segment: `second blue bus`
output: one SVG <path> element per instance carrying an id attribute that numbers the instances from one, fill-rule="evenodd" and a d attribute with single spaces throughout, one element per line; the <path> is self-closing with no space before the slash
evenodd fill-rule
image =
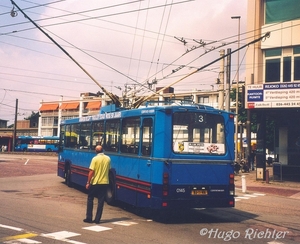
<path id="1" fill-rule="evenodd" d="M 16 142 L 15 151 L 32 152 L 56 152 L 58 151 L 59 137 L 57 136 L 46 136 L 42 137 L 38 136 L 18 136 L 16 140 Z"/>

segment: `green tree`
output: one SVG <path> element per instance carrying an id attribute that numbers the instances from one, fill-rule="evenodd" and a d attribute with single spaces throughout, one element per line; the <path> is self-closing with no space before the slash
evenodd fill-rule
<path id="1" fill-rule="evenodd" d="M 35 112 L 33 110 L 30 116 L 29 114 L 29 116 L 24 118 L 24 120 L 29 120 L 38 116 L 39 116 L 39 112 Z"/>

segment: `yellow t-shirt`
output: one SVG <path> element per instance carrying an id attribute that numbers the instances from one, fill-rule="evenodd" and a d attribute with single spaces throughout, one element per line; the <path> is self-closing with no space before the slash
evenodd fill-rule
<path id="1" fill-rule="evenodd" d="M 94 175 L 91 181 L 91 185 L 102 184 L 109 184 L 109 178 L 110 160 L 111 162 L 110 158 L 102 153 L 98 153 L 92 160 L 89 169 L 94 171 Z"/>

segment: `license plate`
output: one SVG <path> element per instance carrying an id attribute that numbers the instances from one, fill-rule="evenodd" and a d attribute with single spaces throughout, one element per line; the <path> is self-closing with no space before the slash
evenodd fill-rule
<path id="1" fill-rule="evenodd" d="M 207 190 L 192 190 L 191 193 L 191 195 L 207 195 L 208 194 Z"/>

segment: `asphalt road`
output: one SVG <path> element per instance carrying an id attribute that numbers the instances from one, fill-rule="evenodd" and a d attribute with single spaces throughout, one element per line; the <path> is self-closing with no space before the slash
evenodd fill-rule
<path id="1" fill-rule="evenodd" d="M 72 243 L 76 244 L 93 243 L 210 243 L 224 243 L 228 242 L 239 243 L 300 243 L 300 208 L 299 199 L 258 192 L 249 192 L 244 194 L 237 188 L 236 207 L 228 209 L 193 209 L 185 212 L 179 211 L 172 214 L 168 220 L 163 220 L 149 211 L 141 209 L 136 209 L 125 205 L 111 206 L 105 205 L 102 222 L 98 225 L 83 223 L 86 205 L 86 192 L 80 188 L 70 188 L 65 185 L 63 179 L 56 176 L 57 160 L 55 156 L 31 155 L 27 154 L 7 155 L 0 154 L 0 242 L 5 243 Z"/>

